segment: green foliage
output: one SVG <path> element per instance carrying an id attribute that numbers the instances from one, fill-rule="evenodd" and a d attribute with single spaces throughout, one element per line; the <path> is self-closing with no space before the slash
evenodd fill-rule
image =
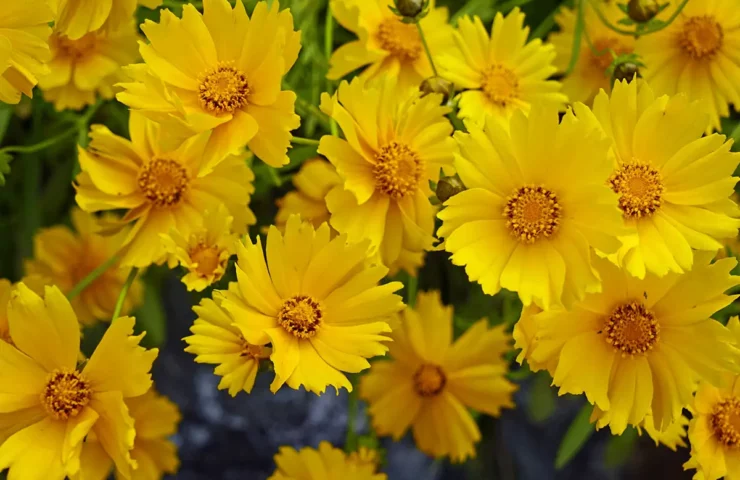
<path id="1" fill-rule="evenodd" d="M 559 470 L 565 467 L 576 455 L 583 447 L 594 432 L 594 427 L 589 420 L 594 406 L 586 403 L 579 412 L 572 422 L 563 438 L 557 452 L 555 462 L 555 467 Z"/>
<path id="2" fill-rule="evenodd" d="M 634 427 L 628 426 L 626 430 L 620 436 L 613 436 L 609 439 L 605 453 L 605 464 L 610 467 L 617 467 L 623 465 L 628 461 L 632 454 L 639 438 L 638 432 Z"/>

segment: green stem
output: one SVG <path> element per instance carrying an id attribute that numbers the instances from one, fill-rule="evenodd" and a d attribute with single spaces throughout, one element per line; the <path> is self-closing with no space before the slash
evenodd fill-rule
<path id="1" fill-rule="evenodd" d="M 41 210 L 38 205 L 39 193 L 41 181 L 41 159 L 37 156 L 29 156 L 23 159 L 23 216 L 22 245 L 24 250 L 21 258 L 28 258 L 33 256 L 33 242 L 34 234 L 41 224 Z"/>
<path id="2" fill-rule="evenodd" d="M 69 300 L 73 299 L 118 261 L 118 254 L 115 254 L 97 267 L 71 289 L 66 295 Z"/>
<path id="3" fill-rule="evenodd" d="M 411 308 L 415 305 L 418 287 L 418 277 L 410 275 L 409 276 L 406 287 L 407 295 L 407 303 Z"/>
<path id="4" fill-rule="evenodd" d="M 78 131 L 78 127 L 77 125 L 55 136 L 41 142 L 32 145 L 22 146 L 10 146 L 0 149 L 0 153 L 15 153 L 28 154 L 37 152 L 45 149 L 53 145 L 70 136 Z"/>
<path id="5" fill-rule="evenodd" d="M 282 181 L 280 177 L 276 168 L 270 167 L 268 165 L 267 169 L 268 168 L 269 175 L 274 184 L 274 185 L 278 187 L 282 185 Z"/>
<path id="6" fill-rule="evenodd" d="M 689 0 L 683 0 L 671 16 L 666 21 L 655 26 L 644 30 L 638 31 L 637 30 L 633 31 L 622 29 L 610 23 L 609 21 L 597 5 L 592 1 L 592 7 L 604 25 L 616 32 L 625 35 L 630 35 L 636 37 L 651 34 L 661 30 L 669 26 L 679 15 L 687 4 Z"/>
<path id="7" fill-rule="evenodd" d="M 577 7 L 577 15 L 570 61 L 565 73 L 567 75 L 573 72 L 580 55 L 581 39 L 584 29 L 584 10 L 585 0 L 578 0 Z"/>
<path id="8" fill-rule="evenodd" d="M 138 273 L 138 268 L 134 267 L 131 270 L 126 280 L 118 297 L 112 317 L 112 321 L 115 321 L 119 317 L 122 310 L 125 299 L 130 288 Z"/>
<path id="9" fill-rule="evenodd" d="M 422 43 L 430 64 L 434 74 L 434 76 L 438 76 L 438 72 L 435 65 L 423 31 L 420 23 L 418 21 L 416 24 Z"/>
<path id="10" fill-rule="evenodd" d="M 300 137 L 293 136 L 291 140 L 292 143 L 298 145 L 318 146 L 320 142 L 318 140 Z"/>
<path id="11" fill-rule="evenodd" d="M 329 0 L 327 2 L 327 10 L 325 24 L 325 42 L 324 46 L 325 52 L 325 56 L 327 60 L 327 65 L 330 65 L 330 61 L 333 51 L 334 20 Z M 336 120 L 330 117 L 329 122 L 331 134 L 334 136 L 338 136 L 338 126 Z M 334 89 L 334 81 L 328 80 L 328 85 Z"/>
<path id="12" fill-rule="evenodd" d="M 553 10 L 537 27 L 531 34 L 529 39 L 541 39 L 545 37 L 545 35 L 551 31 L 555 24 L 555 16 L 560 8 L 558 7 Z"/>

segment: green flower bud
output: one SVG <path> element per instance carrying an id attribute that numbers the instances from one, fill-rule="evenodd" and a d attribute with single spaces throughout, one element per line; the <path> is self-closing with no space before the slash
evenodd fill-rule
<path id="1" fill-rule="evenodd" d="M 429 0 L 394 0 L 395 6 L 398 14 L 404 17 L 410 18 L 414 18 L 422 12 Z"/>
<path id="2" fill-rule="evenodd" d="M 623 62 L 615 66 L 614 71 L 612 75 L 612 85 L 616 82 L 620 81 L 625 80 L 629 83 L 636 77 L 641 78 L 639 67 L 636 63 L 630 62 Z"/>
<path id="3" fill-rule="evenodd" d="M 638 23 L 644 23 L 649 21 L 653 18 L 660 12 L 661 8 L 656 0 L 630 0 L 628 4 L 628 16 L 634 21 Z"/>
<path id="4" fill-rule="evenodd" d="M 432 93 L 438 93 L 443 95 L 443 99 L 442 103 L 443 105 L 447 103 L 454 89 L 454 84 L 447 80 L 438 76 L 433 76 L 422 81 L 419 88 L 423 95 L 421 96 L 425 96 Z"/>
<path id="5" fill-rule="evenodd" d="M 437 184 L 436 189 L 436 195 L 440 202 L 443 203 L 453 196 L 467 189 L 466 188 L 458 176 L 448 176 L 446 177 L 442 177 Z"/>

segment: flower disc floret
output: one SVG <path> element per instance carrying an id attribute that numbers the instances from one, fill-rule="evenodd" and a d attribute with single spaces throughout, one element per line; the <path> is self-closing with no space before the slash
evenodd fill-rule
<path id="1" fill-rule="evenodd" d="M 381 148 L 375 159 L 375 164 L 373 168 L 376 184 L 376 190 L 397 199 L 402 198 L 414 192 L 419 184 L 424 173 L 424 165 L 418 154 L 413 151 L 409 146 L 404 143 L 393 141 Z"/>
<path id="2" fill-rule="evenodd" d="M 646 353 L 653 348 L 659 339 L 660 326 L 653 313 L 640 302 L 631 302 L 618 306 L 608 317 L 604 331 L 606 342 L 624 355 L 633 355 Z"/>
<path id="3" fill-rule="evenodd" d="M 278 322 L 284 329 L 295 337 L 304 339 L 312 337 L 316 335 L 322 323 L 323 312 L 318 301 L 307 295 L 295 295 L 284 302 L 278 313 Z"/>
<path id="4" fill-rule="evenodd" d="M 663 201 L 664 186 L 660 172 L 649 164 L 637 161 L 633 161 L 619 166 L 609 179 L 608 182 L 613 191 L 620 194 L 619 207 L 627 218 L 639 218 L 649 216 L 656 212 L 660 207 Z"/>
<path id="5" fill-rule="evenodd" d="M 181 164 L 174 160 L 165 158 L 155 158 L 150 162 L 143 166 L 138 177 L 138 185 L 146 198 L 159 207 L 173 206 L 179 203 L 188 187 L 189 181 L 188 172 Z"/>
<path id="6" fill-rule="evenodd" d="M 499 64 L 494 64 L 486 69 L 483 73 L 481 83 L 481 89 L 488 99 L 492 102 L 502 107 L 510 106 L 519 96 L 519 78 L 513 71 Z"/>
<path id="7" fill-rule="evenodd" d="M 389 52 L 393 56 L 400 60 L 410 62 L 414 61 L 420 57 L 422 52 L 423 47 L 417 30 L 415 24 L 406 24 L 394 17 L 388 17 L 379 24 L 376 36 L 381 48 Z"/>
<path id="8" fill-rule="evenodd" d="M 432 397 L 441 393 L 446 385 L 446 375 L 440 366 L 432 364 L 422 364 L 416 371 L 413 376 L 414 388 L 416 392 L 423 397 Z"/>
<path id="9" fill-rule="evenodd" d="M 708 15 L 691 17 L 685 21 L 683 27 L 678 36 L 678 40 L 681 47 L 688 55 L 697 60 L 703 59 L 712 56 L 721 48 L 724 38 L 724 31 L 722 27 L 713 16 Z"/>
<path id="10" fill-rule="evenodd" d="M 506 226 L 514 237 L 525 243 L 533 243 L 542 236 L 549 237 L 557 232 L 562 214 L 562 208 L 555 193 L 541 186 L 528 185 L 520 188 L 507 198 L 504 214 L 507 220 Z"/>
<path id="11" fill-rule="evenodd" d="M 42 403 L 49 414 L 58 420 L 65 420 L 71 417 L 76 417 L 90 401 L 91 391 L 88 381 L 83 377 L 81 373 L 75 370 L 65 369 L 57 369 L 49 375 L 46 385 L 43 390 L 41 396 Z"/>
<path id="12" fill-rule="evenodd" d="M 227 62 L 222 62 L 210 72 L 200 78 L 198 89 L 198 97 L 202 108 L 210 113 L 217 115 L 229 114 L 247 105 L 250 92 L 250 86 L 245 74 Z"/>
<path id="13" fill-rule="evenodd" d="M 716 405 L 710 418 L 710 424 L 714 432 L 716 438 L 727 447 L 734 449 L 740 448 L 740 400 L 736 397 L 730 397 L 720 402 Z"/>

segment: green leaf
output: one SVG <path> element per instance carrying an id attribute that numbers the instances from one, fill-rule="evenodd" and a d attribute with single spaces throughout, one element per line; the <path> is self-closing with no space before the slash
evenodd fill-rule
<path id="1" fill-rule="evenodd" d="M 627 3 L 618 3 L 617 5 L 618 7 L 623 13 L 628 14 L 629 14 L 629 8 Z"/>
<path id="2" fill-rule="evenodd" d="M 632 19 L 628 18 L 621 18 L 617 23 L 622 25 L 626 25 L 630 26 L 635 24 L 635 23 Z"/>
<path id="3" fill-rule="evenodd" d="M 556 409 L 556 392 L 551 386 L 551 377 L 547 372 L 543 371 L 536 374 L 531 385 L 531 390 L 527 407 L 527 413 L 529 417 L 533 422 L 538 423 L 542 422 L 548 419 Z"/>
<path id="4" fill-rule="evenodd" d="M 151 281 L 147 281 L 145 285 L 143 303 L 136 313 L 136 332 L 147 332 L 141 344 L 149 348 L 161 346 L 166 338 L 166 315 L 161 301 L 160 286 L 157 282 Z"/>
<path id="5" fill-rule="evenodd" d="M 0 103 L 0 143 L 4 138 L 10 123 L 14 111 L 11 105 Z"/>
<path id="6" fill-rule="evenodd" d="M 594 426 L 590 422 L 590 418 L 593 406 L 587 403 L 580 411 L 571 424 L 563 438 L 557 452 L 555 462 L 555 467 L 559 470 L 565 467 L 583 447 L 594 432 Z"/>
<path id="7" fill-rule="evenodd" d="M 605 451 L 605 464 L 609 467 L 615 467 L 623 465 L 630 459 L 639 436 L 635 428 L 628 426 L 622 435 L 616 436 L 610 438 Z"/>
<path id="8" fill-rule="evenodd" d="M 11 170 L 10 163 L 13 159 L 12 155 L 6 153 L 0 152 L 0 186 L 5 186 L 5 175 L 9 174 Z"/>

